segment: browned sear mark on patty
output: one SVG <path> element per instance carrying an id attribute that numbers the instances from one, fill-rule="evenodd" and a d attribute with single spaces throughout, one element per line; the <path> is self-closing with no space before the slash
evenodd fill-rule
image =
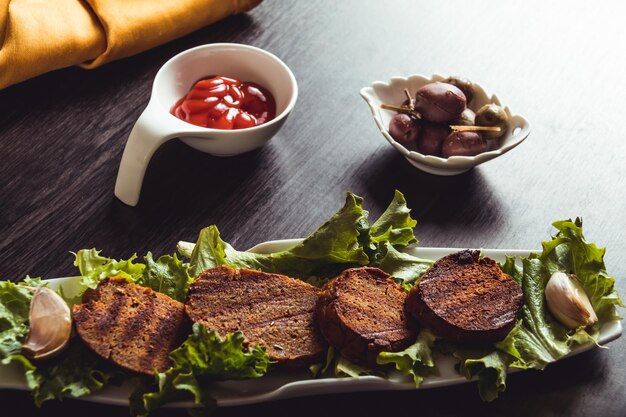
<path id="1" fill-rule="evenodd" d="M 372 367 L 376 366 L 376 356 L 383 351 L 400 351 L 414 341 L 416 334 L 411 318 L 407 315 L 404 309 L 406 294 L 401 287 L 391 280 L 389 275 L 377 268 L 363 267 L 348 269 L 326 284 L 317 307 L 320 328 L 324 336 L 333 347 L 339 350 L 344 357 L 350 361 Z"/>
<path id="2" fill-rule="evenodd" d="M 265 347 L 270 358 L 281 365 L 289 367 L 301 367 L 309 364 L 320 358 L 325 353 L 327 346 L 315 323 L 315 306 L 319 297 L 320 290 L 304 282 L 282 275 L 265 273 L 247 269 L 235 269 L 223 266 L 206 270 L 190 285 L 186 305 L 186 313 L 192 321 L 204 324 L 209 329 L 215 330 L 222 335 L 236 331 L 242 331 L 246 337 L 247 343 Z"/>
<path id="3" fill-rule="evenodd" d="M 515 324 L 517 313 L 523 304 L 523 293 L 518 284 L 508 275 L 503 273 L 495 261 L 487 257 L 481 258 L 478 250 L 464 250 L 440 259 L 424 274 L 417 285 L 412 288 L 407 300 L 407 308 L 422 326 L 430 328 L 438 335 L 454 341 L 476 344 L 492 343 L 504 338 Z"/>
<path id="4" fill-rule="evenodd" d="M 78 335 L 86 345 L 99 355 L 128 370 L 152 376 L 155 370 L 164 371 L 170 367 L 169 352 L 180 344 L 187 328 L 183 304 L 165 295 L 135 284 L 129 283 L 126 279 L 119 277 L 104 278 L 94 290 L 87 290 L 83 297 L 83 303 L 73 306 L 73 315 Z"/>

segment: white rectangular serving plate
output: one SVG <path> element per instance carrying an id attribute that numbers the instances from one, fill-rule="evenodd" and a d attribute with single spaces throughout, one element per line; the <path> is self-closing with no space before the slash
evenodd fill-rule
<path id="1" fill-rule="evenodd" d="M 307 369 L 299 371 L 273 371 L 259 379 L 218 382 L 211 391 L 219 406 L 235 406 L 296 397 L 346 392 L 407 390 L 416 389 L 413 381 L 397 372 L 391 372 L 387 378 L 376 376 L 363 376 L 356 378 L 343 378 L 329 377 L 313 379 Z M 469 381 L 453 369 L 457 361 L 451 355 L 436 355 L 436 362 L 441 375 L 426 378 L 419 389 L 425 389 L 464 383 Z M 133 388 L 130 383 L 125 383 L 120 386 L 109 386 L 91 395 L 80 398 L 87 401 L 113 405 L 127 405 L 129 396 Z M 21 367 L 15 363 L 7 366 L 0 365 L 0 388 L 28 390 Z M 409 247 L 404 251 L 420 258 L 435 260 L 463 249 L 453 248 L 431 248 Z M 258 253 L 268 253 L 286 249 L 301 241 L 301 238 L 264 242 L 248 250 Z M 602 326 L 599 338 L 599 344 L 604 345 L 620 337 L 622 333 L 621 321 L 611 321 Z M 506 255 L 519 258 L 528 255 L 531 251 L 521 250 L 482 249 L 482 254 L 503 263 Z M 66 295 L 71 296 L 77 292 L 78 277 L 48 279 L 50 288 L 55 289 L 62 286 Z M 593 344 L 577 345 L 568 356 L 572 356 L 597 346 Z M 179 402 L 167 405 L 171 407 L 192 407 L 192 403 Z M 192 245 L 182 241 L 181 245 Z"/>

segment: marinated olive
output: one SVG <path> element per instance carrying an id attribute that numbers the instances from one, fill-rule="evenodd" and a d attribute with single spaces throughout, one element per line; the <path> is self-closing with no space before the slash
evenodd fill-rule
<path id="1" fill-rule="evenodd" d="M 463 92 L 455 86 L 447 83 L 436 82 L 427 84 L 416 91 L 414 107 L 416 111 L 420 113 L 423 119 L 431 122 L 440 123 L 445 123 L 458 118 L 466 108 L 466 98 Z"/>
<path id="2" fill-rule="evenodd" d="M 476 115 L 475 114 L 471 109 L 467 108 L 466 108 L 458 119 L 453 120 L 451 123 L 453 125 L 457 125 L 474 126 L 475 124 L 475 119 Z"/>
<path id="3" fill-rule="evenodd" d="M 473 83 L 469 80 L 465 78 L 456 76 L 450 76 L 442 82 L 453 85 L 460 89 L 464 94 L 466 98 L 466 102 L 469 104 L 472 100 L 474 96 L 474 88 Z"/>
<path id="4" fill-rule="evenodd" d="M 419 134 L 419 125 L 416 119 L 404 113 L 399 113 L 393 116 L 389 124 L 389 132 L 393 139 L 405 146 L 415 145 Z"/>
<path id="5" fill-rule="evenodd" d="M 420 130 L 421 130 L 417 143 L 417 148 L 420 153 L 427 155 L 441 156 L 442 145 L 450 133 L 450 130 L 447 126 L 429 123 L 423 123 Z"/>
<path id="6" fill-rule="evenodd" d="M 483 138 L 480 133 L 472 131 L 457 131 L 449 135 L 444 141 L 442 145 L 442 155 L 447 158 L 453 156 L 473 156 L 489 150 L 486 142 Z"/>
<path id="7" fill-rule="evenodd" d="M 507 121 L 508 117 L 505 111 L 499 106 L 495 104 L 487 104 L 479 109 L 477 112 L 475 121 L 477 126 L 491 126 L 500 127 L 500 132 L 486 131 L 482 133 L 486 138 L 495 139 L 502 137 L 505 133 L 507 129 Z"/>

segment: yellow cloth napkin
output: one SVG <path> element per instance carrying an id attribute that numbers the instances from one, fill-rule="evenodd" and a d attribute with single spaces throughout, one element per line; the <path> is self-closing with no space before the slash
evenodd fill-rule
<path id="1" fill-rule="evenodd" d="M 49 71 L 73 65 L 80 65 L 85 68 L 94 68 L 111 61 L 133 55 L 182 36 L 230 15 L 250 10 L 262 0 L 0 0 L 0 89 Z"/>

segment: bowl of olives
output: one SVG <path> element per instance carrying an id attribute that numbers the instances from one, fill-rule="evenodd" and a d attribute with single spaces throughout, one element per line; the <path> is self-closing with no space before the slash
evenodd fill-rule
<path id="1" fill-rule="evenodd" d="M 509 108 L 502 105 L 496 95 L 489 95 L 481 85 L 459 77 L 412 75 L 408 77 L 394 77 L 388 82 L 375 82 L 359 91 L 367 103 L 377 126 L 387 141 L 415 167 L 431 174 L 448 176 L 461 174 L 480 164 L 495 158 L 513 149 L 529 136 L 531 128 L 530 124 L 522 115 L 513 114 Z"/>

